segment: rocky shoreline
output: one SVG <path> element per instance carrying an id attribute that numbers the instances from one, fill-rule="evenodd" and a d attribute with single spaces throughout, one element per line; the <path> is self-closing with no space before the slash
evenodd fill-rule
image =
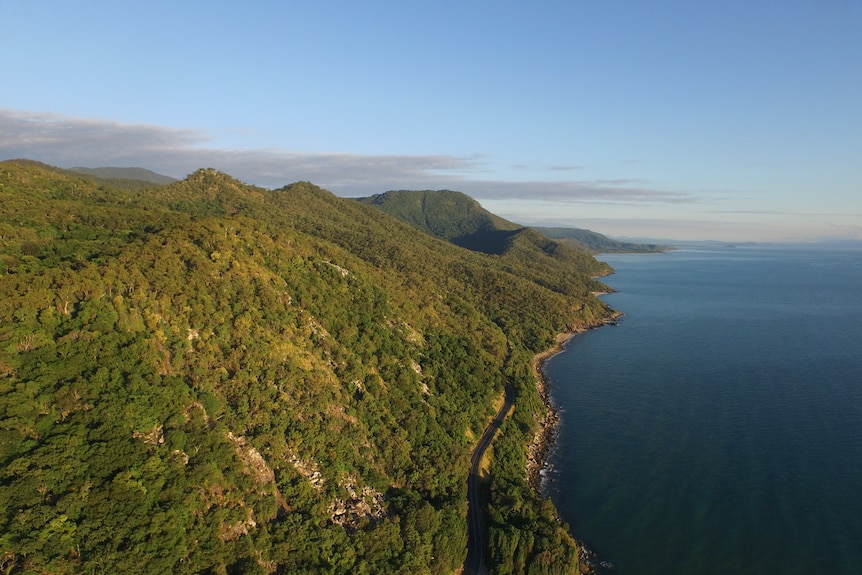
<path id="1" fill-rule="evenodd" d="M 555 346 L 534 356 L 534 370 L 536 375 L 537 387 L 545 408 L 545 412 L 539 421 L 540 427 L 527 451 L 527 474 L 529 482 L 535 491 L 541 495 L 542 470 L 545 466 L 547 455 L 555 440 L 556 429 L 559 422 L 559 415 L 548 394 L 548 382 L 542 366 L 551 358 L 564 350 L 565 343 L 574 336 L 589 330 L 616 323 L 623 313 L 617 312 L 611 317 L 591 325 L 557 335 Z M 602 560 L 581 541 L 575 540 L 580 550 L 579 557 L 582 573 L 596 575 L 613 568 L 611 563 Z"/>
<path id="2" fill-rule="evenodd" d="M 543 368 L 544 364 L 551 358 L 564 350 L 565 343 L 573 337 L 587 331 L 608 325 L 615 324 L 623 314 L 617 311 L 613 316 L 591 325 L 560 334 L 556 337 L 556 344 L 551 348 L 534 356 L 534 369 L 539 393 L 546 410 L 539 422 L 540 426 L 528 450 L 527 459 L 527 474 L 530 483 L 537 492 L 540 490 L 541 474 L 548 451 L 553 444 L 555 429 L 559 421 L 559 416 L 549 397 L 547 390 L 547 380 Z"/>

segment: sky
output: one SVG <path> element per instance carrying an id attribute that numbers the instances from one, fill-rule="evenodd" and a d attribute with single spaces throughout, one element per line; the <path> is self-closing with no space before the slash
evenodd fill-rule
<path id="1" fill-rule="evenodd" d="M 0 55 L 0 159 L 29 158 L 60 167 L 143 167 L 179 179 L 201 167 L 217 168 L 245 182 L 274 188 L 305 179 L 344 197 L 365 196 L 394 189 L 448 189 L 464 192 L 498 215 L 522 224 L 587 228 L 618 238 L 756 241 L 862 238 L 862 0 L 641 1 L 637 0 L 429 1 L 229 1 L 0 0 Z"/>

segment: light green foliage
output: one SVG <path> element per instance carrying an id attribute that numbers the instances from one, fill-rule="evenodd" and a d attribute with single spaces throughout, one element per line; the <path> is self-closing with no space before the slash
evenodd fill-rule
<path id="1" fill-rule="evenodd" d="M 465 499 L 471 432 L 478 436 L 492 412 L 492 401 L 510 380 L 519 380 L 525 416 L 509 444 L 502 444 L 493 489 L 509 498 L 506 484 L 517 485 L 521 512 L 551 518 L 554 511 L 523 493 L 518 466 L 538 399 L 529 393 L 529 359 L 563 329 L 603 317 L 608 310 L 584 292 L 589 271 L 547 269 L 547 283 L 515 261 L 469 252 L 418 232 L 377 210 L 301 182 L 273 192 L 249 186 L 210 169 L 168 186 L 122 188 L 31 162 L 1 162 L 0 167 L 0 504 L 0 557 L 5 572 L 220 573 L 451 573 L 463 560 L 466 548 Z M 508 549 L 514 544 L 497 531 L 493 545 Z M 547 537 L 541 545 L 567 545 L 565 537 Z M 496 561 L 509 562 L 509 554 L 491 550 Z M 526 550 L 540 560 L 538 543 Z M 567 289 L 568 277 L 580 287 Z"/>

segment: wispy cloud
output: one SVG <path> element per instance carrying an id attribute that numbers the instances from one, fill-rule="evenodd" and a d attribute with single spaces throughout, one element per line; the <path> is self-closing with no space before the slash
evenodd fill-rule
<path id="1" fill-rule="evenodd" d="M 464 158 L 442 155 L 364 155 L 344 153 L 301 153 L 270 148 L 247 150 L 232 150 L 207 147 L 211 140 L 204 132 L 147 125 L 134 125 L 96 119 L 73 118 L 57 115 L 0 109 L 0 159 L 28 158 L 63 167 L 131 166 L 144 167 L 173 177 L 182 177 L 201 167 L 214 167 L 246 181 L 260 185 L 275 187 L 299 180 L 309 180 L 338 192 L 371 193 L 393 188 L 456 182 L 460 179 L 443 173 L 468 173 L 476 170 L 480 161 L 475 157 Z"/>
<path id="2" fill-rule="evenodd" d="M 862 217 L 862 213 L 844 212 L 823 212 L 803 211 L 769 210 L 764 209 L 762 210 L 714 210 L 709 213 L 728 215 L 755 215 L 778 216 L 791 216 L 804 218 L 809 217 L 844 217 L 848 216 L 857 217 Z"/>
<path id="3" fill-rule="evenodd" d="M 633 181 L 621 180 L 610 182 L 601 180 L 593 181 L 494 181 L 462 180 L 458 189 L 480 199 L 522 199 L 541 200 L 551 202 L 590 202 L 635 204 L 640 203 L 691 203 L 697 201 L 693 196 L 683 193 L 653 189 L 643 186 L 630 186 Z"/>
<path id="4" fill-rule="evenodd" d="M 644 181 L 633 179 L 583 181 L 507 181 L 475 178 L 479 174 L 489 172 L 482 156 L 420 155 L 369 155 L 342 153 L 299 152 L 270 148 L 246 150 L 219 149 L 207 134 L 201 131 L 140 124 L 128 124 L 98 119 L 74 118 L 52 114 L 0 109 L 0 159 L 29 158 L 62 167 L 134 166 L 147 168 L 166 175 L 182 177 L 201 167 L 214 167 L 247 182 L 269 187 L 277 187 L 299 180 L 308 180 L 341 195 L 360 196 L 396 189 L 449 189 L 462 191 L 479 199 L 537 199 L 556 202 L 685 203 L 696 201 L 690 194 L 652 189 Z M 551 167 L 557 171 L 578 170 L 578 165 Z"/>
<path id="5" fill-rule="evenodd" d="M 95 156 L 116 162 L 141 158 L 162 157 L 174 152 L 187 150 L 208 140 L 204 133 L 191 130 L 182 130 L 144 125 L 131 125 L 108 121 L 71 118 L 50 114 L 0 110 L 0 151 L 5 156 L 38 157 L 42 159 L 65 163 L 90 160 Z"/>

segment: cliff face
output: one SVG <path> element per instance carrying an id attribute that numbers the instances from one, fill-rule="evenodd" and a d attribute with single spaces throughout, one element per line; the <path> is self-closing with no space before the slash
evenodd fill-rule
<path id="1" fill-rule="evenodd" d="M 552 343 L 554 334 L 605 316 L 610 312 L 592 296 L 591 270 L 560 269 L 547 281 L 525 272 L 517 255 L 501 258 L 468 251 L 421 233 L 377 210 L 301 182 L 273 191 L 248 186 L 214 170 L 199 170 L 181 182 L 138 190 L 28 162 L 4 162 L 0 164 L 0 480 L 0 561 L 9 572 L 289 572 L 373 573 L 453 571 L 463 560 L 466 547 L 465 494 L 471 435 L 478 436 L 492 411 L 492 403 L 509 381 L 520 392 L 522 432 L 530 434 L 539 405 L 527 357 Z M 523 473 L 502 465 L 496 477 L 520 485 Z M 524 448 L 497 459 L 524 457 Z"/>

